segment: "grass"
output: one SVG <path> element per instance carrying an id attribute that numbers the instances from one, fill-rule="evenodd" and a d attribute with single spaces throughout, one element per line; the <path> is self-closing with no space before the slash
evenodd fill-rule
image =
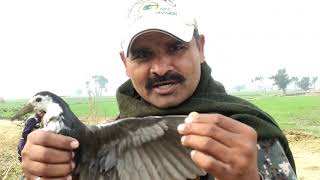
<path id="1" fill-rule="evenodd" d="M 23 99 L 19 100 L 14 100 L 8 101 L 4 103 L 0 103 L 0 118 L 4 119 L 5 118 L 9 119 L 9 118 L 13 116 L 15 112 L 19 110 L 24 104 L 27 100 L 22 100 Z"/>
<path id="2" fill-rule="evenodd" d="M 116 116 L 119 112 L 117 105 L 117 103 L 115 97 L 101 97 L 96 99 L 96 108 L 97 116 L 100 117 L 106 117 L 104 118 L 112 117 Z M 67 98 L 66 100 L 70 107 L 73 112 L 79 117 L 83 119 L 84 118 L 89 118 L 90 114 L 89 101 L 87 98 Z"/>
<path id="3" fill-rule="evenodd" d="M 320 96 L 280 96 L 266 95 L 262 96 L 252 93 L 251 96 L 245 95 L 244 98 L 250 101 L 271 115 L 275 119 L 282 129 L 289 130 L 298 130 L 313 134 L 318 137 L 320 137 L 320 121 L 319 117 L 320 111 Z M 236 96 L 244 97 L 240 95 Z"/>
<path id="4" fill-rule="evenodd" d="M 117 103 L 115 97 L 98 97 L 95 102 L 96 115 L 97 116 L 101 118 L 106 118 L 113 117 L 117 115 L 119 111 L 117 105 Z M 71 109 L 79 118 L 84 119 L 88 119 L 90 116 L 90 111 L 89 102 L 88 98 L 64 98 L 69 105 Z M 0 103 L 0 118 L 5 119 L 9 119 L 28 101 L 25 99 L 20 100 L 8 101 L 4 103 Z"/>

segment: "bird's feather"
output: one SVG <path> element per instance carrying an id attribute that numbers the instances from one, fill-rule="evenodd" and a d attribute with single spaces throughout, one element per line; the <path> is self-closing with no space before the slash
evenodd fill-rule
<path id="1" fill-rule="evenodd" d="M 141 118 L 131 118 L 121 119 L 111 123 L 100 126 L 94 129 L 94 133 L 91 141 L 97 140 L 95 146 L 98 146 L 97 150 L 96 157 L 92 158 L 82 158 L 76 172 L 80 173 L 88 174 L 92 177 L 105 177 L 117 179 L 179 179 L 183 180 L 188 179 L 192 179 L 205 174 L 193 162 L 190 157 L 190 150 L 180 144 L 180 136 L 176 129 L 178 124 L 182 123 L 187 116 L 150 116 Z M 90 147 L 83 141 L 85 147 Z M 86 176 L 80 179 L 85 179 Z M 86 156 L 84 153 L 82 156 Z"/>

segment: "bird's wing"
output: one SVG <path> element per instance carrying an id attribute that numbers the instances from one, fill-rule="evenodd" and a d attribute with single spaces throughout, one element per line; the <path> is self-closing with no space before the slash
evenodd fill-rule
<path id="1" fill-rule="evenodd" d="M 142 118 L 130 118 L 119 120 L 107 125 L 98 127 L 97 133 L 100 139 L 97 143 L 101 143 L 97 154 L 96 159 L 87 161 L 87 163 L 80 164 L 77 170 L 80 175 L 80 179 L 110 179 L 133 180 L 148 179 L 153 180 L 174 179 L 178 180 L 193 179 L 206 173 L 198 168 L 190 158 L 190 150 L 181 145 L 180 139 L 181 137 L 177 131 L 177 125 L 182 123 L 187 116 L 150 116 Z"/>

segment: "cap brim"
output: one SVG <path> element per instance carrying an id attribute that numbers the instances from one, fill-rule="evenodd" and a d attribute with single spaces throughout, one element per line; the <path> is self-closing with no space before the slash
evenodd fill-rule
<path id="1" fill-rule="evenodd" d="M 195 28 L 193 23 L 192 22 L 188 23 L 184 23 L 181 19 L 171 17 L 169 18 L 162 18 L 156 17 L 158 18 L 145 18 L 142 20 L 138 20 L 134 25 L 129 28 L 129 31 L 125 37 L 124 42 L 123 40 L 122 47 L 125 54 L 126 52 L 126 57 L 129 57 L 129 53 L 131 46 L 136 38 L 143 34 L 150 32 L 160 32 L 168 35 L 174 38 L 181 40 L 185 42 L 188 42 L 192 40 L 194 29 Z"/>

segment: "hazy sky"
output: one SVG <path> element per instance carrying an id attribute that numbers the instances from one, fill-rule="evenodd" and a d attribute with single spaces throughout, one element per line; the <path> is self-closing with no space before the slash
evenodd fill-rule
<path id="1" fill-rule="evenodd" d="M 53 1 L 41 0 L 32 0 L 24 1 L 11 0 L 9 1 L 0 1 L 0 97 L 9 98 L 29 97 L 39 91 L 48 90 L 63 95 L 73 95 L 78 88 L 85 89 L 85 83 L 92 75 L 101 74 L 109 79 L 108 94 L 113 95 L 120 84 L 127 79 L 124 68 L 118 54 L 120 49 L 121 32 L 126 32 L 122 25 L 127 9 L 128 0 L 106 1 L 57 0 Z M 196 1 L 187 1 L 190 5 L 190 11 L 196 14 L 200 32 L 206 36 L 206 60 L 213 69 L 212 75 L 229 89 L 237 85 L 247 83 L 256 76 L 269 76 L 276 73 L 279 68 L 286 68 L 290 76 L 320 76 L 320 0 L 270 0 L 266 1 L 256 0 L 234 0 L 220 1 L 198 0 Z"/>

